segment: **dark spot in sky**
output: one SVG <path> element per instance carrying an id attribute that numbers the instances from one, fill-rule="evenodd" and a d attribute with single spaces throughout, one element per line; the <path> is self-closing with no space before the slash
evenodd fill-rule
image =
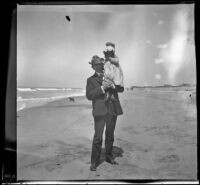
<path id="1" fill-rule="evenodd" d="M 66 16 L 66 18 L 69 22 L 71 20 L 69 16 Z"/>

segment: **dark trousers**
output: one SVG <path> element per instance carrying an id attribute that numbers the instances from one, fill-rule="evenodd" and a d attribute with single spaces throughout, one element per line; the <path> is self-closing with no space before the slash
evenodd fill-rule
<path id="1" fill-rule="evenodd" d="M 95 133 L 93 138 L 92 149 L 91 159 L 91 163 L 96 163 L 99 161 L 101 153 L 102 143 L 103 137 L 103 133 L 105 125 L 106 125 L 105 140 L 105 148 L 106 158 L 111 158 L 113 157 L 112 152 L 114 140 L 114 133 L 117 117 L 117 116 L 110 115 L 108 114 L 109 115 L 94 117 L 95 126 L 94 124 Z"/>

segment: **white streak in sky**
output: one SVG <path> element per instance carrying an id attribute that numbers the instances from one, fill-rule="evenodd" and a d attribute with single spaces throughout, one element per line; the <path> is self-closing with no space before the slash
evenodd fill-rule
<path id="1" fill-rule="evenodd" d="M 161 78 L 161 74 L 157 74 L 153 77 L 155 77 L 155 79 L 160 80 Z"/>
<path id="2" fill-rule="evenodd" d="M 176 76 L 183 64 L 184 60 L 184 56 L 185 50 L 187 43 L 187 34 L 188 28 L 189 22 L 188 24 L 187 17 L 188 15 L 187 10 L 183 9 L 181 10 L 175 14 L 174 21 L 172 25 L 172 37 L 168 44 L 168 48 L 164 49 L 166 50 L 161 50 L 160 55 L 160 57 L 164 59 L 165 62 L 163 64 L 168 74 L 168 78 L 171 84 L 174 84 L 175 82 Z"/>

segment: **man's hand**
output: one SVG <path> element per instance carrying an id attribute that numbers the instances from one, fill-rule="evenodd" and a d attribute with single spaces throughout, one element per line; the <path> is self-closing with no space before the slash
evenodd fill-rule
<path id="1" fill-rule="evenodd" d="M 115 86 L 113 82 L 111 88 L 114 89 L 115 89 Z"/>
<path id="2" fill-rule="evenodd" d="M 102 86 L 104 90 L 109 89 L 107 88 L 113 87 L 113 82 L 109 81 L 103 81 Z"/>

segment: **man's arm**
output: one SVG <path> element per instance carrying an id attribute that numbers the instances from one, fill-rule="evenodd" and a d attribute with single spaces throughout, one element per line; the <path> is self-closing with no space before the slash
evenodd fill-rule
<path id="1" fill-rule="evenodd" d="M 91 81 L 92 80 L 87 79 L 86 92 L 86 96 L 88 100 L 92 100 L 100 95 L 104 94 L 106 92 L 104 91 L 103 90 L 102 86 L 98 85 L 100 86 L 94 87 L 93 85 Z"/>
<path id="2" fill-rule="evenodd" d="M 119 85 L 115 85 L 114 91 L 119 92 L 123 93 L 122 92 L 124 91 L 124 87 Z"/>

